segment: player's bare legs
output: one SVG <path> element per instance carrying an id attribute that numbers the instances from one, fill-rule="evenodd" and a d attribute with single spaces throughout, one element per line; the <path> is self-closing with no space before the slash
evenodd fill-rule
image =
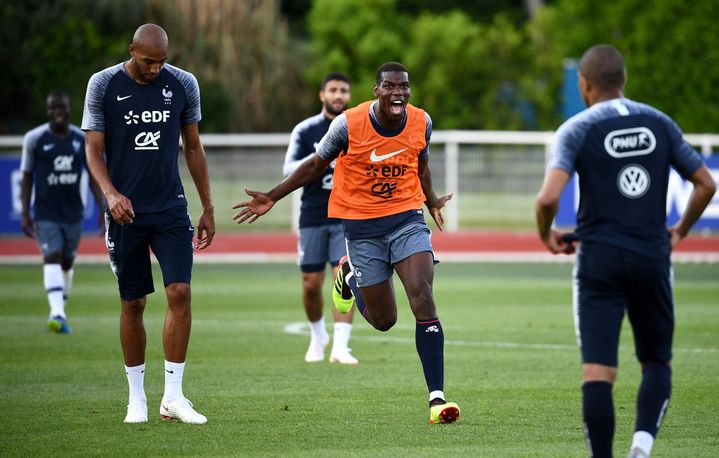
<path id="1" fill-rule="evenodd" d="M 166 293 L 168 302 L 168 306 L 163 331 L 163 344 L 166 360 L 172 362 L 181 363 L 185 361 L 186 353 L 189 341 L 191 326 L 191 294 L 190 285 L 186 283 L 173 283 L 166 286 Z"/>
<path id="2" fill-rule="evenodd" d="M 434 270 L 433 266 L 434 260 L 432 254 L 428 252 L 423 252 L 414 254 L 394 265 L 394 267 L 398 274 L 403 284 L 413 313 L 417 321 L 425 321 L 437 318 L 436 309 L 432 293 Z"/>
<path id="3" fill-rule="evenodd" d="M 131 367 L 138 366 L 144 363 L 145 357 L 146 335 L 143 320 L 143 315 L 146 304 L 146 296 L 131 300 L 121 300 L 122 309 L 120 319 L 120 338 L 126 367 Z"/>
<path id="4" fill-rule="evenodd" d="M 147 402 L 144 390 L 144 383 L 146 335 L 143 320 L 143 315 L 146 304 L 146 296 L 131 300 L 121 300 L 120 331 L 120 337 L 125 363 L 125 369 L 129 386 L 129 399 L 127 415 L 124 421 L 128 423 L 140 423 L 147 422 Z"/>
<path id="5" fill-rule="evenodd" d="M 310 343 L 305 356 L 305 362 L 319 362 L 324 360 L 324 351 L 330 339 L 325 327 L 325 322 L 323 316 L 324 304 L 322 287 L 325 279 L 325 270 L 317 272 L 302 272 L 302 278 L 303 292 L 302 297 L 305 310 L 310 326 Z M 340 313 L 336 308 L 332 307 L 334 320 L 334 329 L 332 351 L 329 362 L 336 362 L 353 365 L 358 363 L 357 359 L 351 356 L 348 344 L 353 314 L 352 308 L 347 314 Z M 333 278 L 337 275 L 338 267 L 333 267 Z"/>
<path id="6" fill-rule="evenodd" d="M 395 297 L 395 293 L 391 277 L 379 283 L 369 286 L 359 288 L 365 307 L 364 317 L 374 328 L 380 331 L 387 331 L 393 327 L 397 320 L 397 309 Z"/>

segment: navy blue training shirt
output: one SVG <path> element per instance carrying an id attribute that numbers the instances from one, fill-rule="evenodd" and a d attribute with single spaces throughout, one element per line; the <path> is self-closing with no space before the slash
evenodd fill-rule
<path id="1" fill-rule="evenodd" d="M 21 171 L 34 173 L 35 203 L 34 219 L 40 221 L 51 221 L 61 223 L 75 223 L 82 220 L 84 207 L 80 191 L 81 179 L 85 162 L 84 143 L 85 137 L 84 132 L 74 125 L 70 125 L 67 134 L 61 137 L 53 133 L 48 122 L 31 130 L 24 137 L 21 164 Z"/>
<path id="2" fill-rule="evenodd" d="M 105 132 L 105 155 L 111 181 L 118 191 L 130 199 L 135 213 L 150 213 L 187 205 L 178 169 L 178 149 L 181 126 L 200 122 L 201 117 L 199 87 L 194 75 L 166 63 L 155 80 L 147 84 L 140 84 L 134 81 L 121 63 L 94 74 L 89 81 L 85 101 L 82 125 L 82 130 Z"/>
<path id="3" fill-rule="evenodd" d="M 557 168 L 572 174 L 576 169 L 579 179 L 580 199 L 577 220 L 577 234 L 581 240 L 605 243 L 657 258 L 670 254 L 669 234 L 666 228 L 666 199 L 670 166 L 675 168 L 682 177 L 689 178 L 703 163 L 702 157 L 683 139 L 681 130 L 671 118 L 653 107 L 624 98 L 619 98 L 598 103 L 569 119 L 558 129 L 548 168 Z"/>
<path id="4" fill-rule="evenodd" d="M 284 162 L 283 175 L 288 176 L 315 152 L 319 142 L 328 131 L 331 121 L 324 114 L 320 113 L 301 122 L 293 129 Z M 333 175 L 334 161 L 323 173 L 321 177 L 303 187 L 300 212 L 299 227 L 314 227 L 329 224 L 340 224 L 341 220 L 327 217 L 328 202 L 333 183 Z"/>

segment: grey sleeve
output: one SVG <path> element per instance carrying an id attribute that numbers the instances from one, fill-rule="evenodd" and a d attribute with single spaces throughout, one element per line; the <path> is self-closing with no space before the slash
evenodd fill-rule
<path id="1" fill-rule="evenodd" d="M 187 104 L 181 115 L 181 122 L 183 125 L 199 123 L 202 118 L 201 113 L 200 91 L 198 82 L 194 75 L 188 72 L 182 72 L 178 77 L 183 85 L 187 96 Z"/>
<path id="2" fill-rule="evenodd" d="M 418 157 L 419 160 L 428 160 L 429 154 L 430 141 L 432 133 L 432 122 L 431 118 L 429 114 L 425 112 L 426 126 L 426 130 L 425 134 L 426 144 L 425 148 L 421 151 Z"/>
<path id="3" fill-rule="evenodd" d="M 665 120 L 667 124 L 671 145 L 671 149 L 670 158 L 671 164 L 684 179 L 688 178 L 702 166 L 704 162 L 700 154 L 688 143 L 684 140 L 682 132 L 678 125 L 666 116 Z"/>
<path id="4" fill-rule="evenodd" d="M 340 153 L 348 148 L 348 131 L 346 115 L 342 113 L 333 120 L 325 136 L 321 139 L 317 148 L 317 152 L 322 159 L 329 161 L 333 160 L 338 157 Z"/>
<path id="5" fill-rule="evenodd" d="M 299 124 L 293 129 L 285 157 L 283 167 L 283 176 L 286 177 L 292 173 L 304 162 L 310 158 L 313 154 L 302 155 L 301 129 Z"/>
<path id="6" fill-rule="evenodd" d="M 104 96 L 110 80 L 114 73 L 104 70 L 93 75 L 89 80 L 84 103 L 81 127 L 82 131 L 88 131 L 105 132 Z"/>
<path id="7" fill-rule="evenodd" d="M 38 128 L 36 128 L 26 133 L 23 140 L 21 163 L 20 169 L 24 172 L 31 172 L 34 170 L 35 160 L 35 156 L 34 152 L 37 145 L 37 142 L 42 133 Z"/>
<path id="8" fill-rule="evenodd" d="M 576 161 L 585 138 L 586 132 L 581 123 L 570 120 L 566 122 L 557 130 L 547 166 L 547 170 L 554 168 L 562 170 L 571 175 L 575 172 Z"/>

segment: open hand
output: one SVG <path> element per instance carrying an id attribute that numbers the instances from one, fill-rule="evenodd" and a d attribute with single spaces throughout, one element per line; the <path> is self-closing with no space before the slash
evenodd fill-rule
<path id="1" fill-rule="evenodd" d="M 441 210 L 445 205 L 447 201 L 451 200 L 453 194 L 449 194 L 436 199 L 434 202 L 426 202 L 427 207 L 439 230 L 443 232 L 444 226 L 444 220 L 442 215 Z"/>
<path id="2" fill-rule="evenodd" d="M 251 191 L 245 188 L 245 193 L 252 198 L 250 201 L 240 202 L 236 204 L 231 208 L 236 209 L 243 209 L 231 218 L 240 224 L 249 219 L 248 223 L 251 224 L 258 218 L 266 213 L 274 206 L 275 202 L 270 198 L 268 194 L 256 191 Z"/>

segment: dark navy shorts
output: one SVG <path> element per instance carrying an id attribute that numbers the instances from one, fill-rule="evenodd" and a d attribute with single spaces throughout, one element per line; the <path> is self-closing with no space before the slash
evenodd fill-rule
<path id="1" fill-rule="evenodd" d="M 125 300 L 133 300 L 154 292 L 150 255 L 151 248 L 160 265 L 165 286 L 174 283 L 190 283 L 193 259 L 193 242 L 194 228 L 185 207 L 175 207 L 159 213 L 136 214 L 132 224 L 118 225 L 107 212 L 105 216 L 106 226 L 106 242 L 110 256 L 110 264 L 118 280 L 120 297 Z"/>
<path id="2" fill-rule="evenodd" d="M 312 227 L 300 228 L 299 232 L 298 247 L 298 262 L 302 272 L 308 273 L 317 272 L 323 272 L 328 261 L 334 267 L 346 253 L 343 225 L 339 223 Z"/>
<path id="3" fill-rule="evenodd" d="M 574 290 L 573 299 L 575 328 L 584 363 L 593 363 L 616 367 L 620 332 L 625 309 L 633 330 L 636 356 L 640 362 L 670 362 L 672 355 L 671 351 L 674 325 L 674 312 L 672 292 L 672 270 L 670 257 L 659 259 L 643 255 L 610 245 L 583 241 L 579 246 L 574 269 Z"/>

